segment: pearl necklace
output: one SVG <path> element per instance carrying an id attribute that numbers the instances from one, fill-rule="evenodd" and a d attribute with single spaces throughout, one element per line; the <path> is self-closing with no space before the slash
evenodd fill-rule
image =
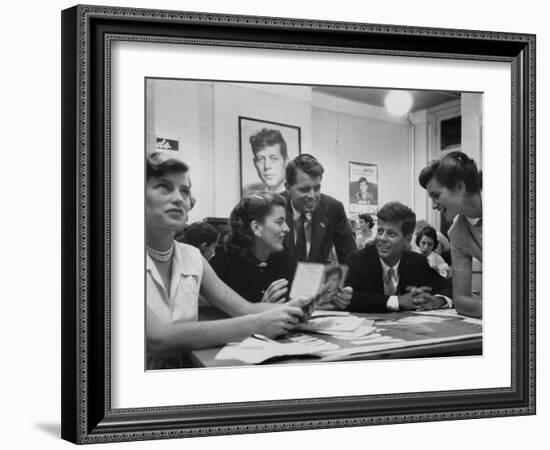
<path id="1" fill-rule="evenodd" d="M 147 246 L 147 251 L 150 257 L 155 260 L 159 262 L 167 262 L 171 260 L 174 250 L 174 245 L 173 245 L 166 251 L 160 251 L 153 248 L 149 246 Z"/>

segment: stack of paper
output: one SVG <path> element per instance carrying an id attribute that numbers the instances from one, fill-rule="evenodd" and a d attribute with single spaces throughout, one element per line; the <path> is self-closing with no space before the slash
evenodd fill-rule
<path id="1" fill-rule="evenodd" d="M 326 350 L 327 351 L 338 349 L 338 345 L 316 339 L 315 342 L 299 342 L 281 343 L 264 337 L 259 335 L 255 335 L 248 338 L 239 343 L 226 345 L 215 357 L 216 360 L 235 359 L 250 364 L 259 364 L 271 358 L 283 356 L 302 355 L 322 356 Z"/>
<path id="2" fill-rule="evenodd" d="M 341 339 L 345 339 L 350 340 L 359 338 L 375 331 L 374 321 L 347 314 L 349 315 L 324 316 L 326 315 L 315 316 L 306 323 L 296 328 L 303 331 L 324 334 Z"/>

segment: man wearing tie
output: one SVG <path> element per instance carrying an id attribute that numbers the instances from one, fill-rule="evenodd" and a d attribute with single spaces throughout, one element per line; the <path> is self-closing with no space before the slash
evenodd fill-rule
<path id="1" fill-rule="evenodd" d="M 312 156 L 308 154 L 302 154 L 288 163 L 286 168 L 285 197 L 287 201 L 286 218 L 290 231 L 285 238 L 284 245 L 297 261 L 304 261 L 321 263 L 338 262 L 330 259 L 331 248 L 334 246 L 339 263 L 343 263 L 350 252 L 357 248 L 342 203 L 331 197 L 321 193 L 321 183 L 324 170 L 321 164 Z"/>
<path id="2" fill-rule="evenodd" d="M 408 207 L 398 202 L 391 202 L 384 205 L 377 213 L 378 225 L 375 243 L 349 254 L 347 260 L 349 267 L 347 284 L 353 288 L 353 296 L 348 310 L 358 312 L 387 312 L 407 310 L 426 310 L 452 307 L 450 282 L 431 269 L 424 255 L 410 252 L 407 248 L 412 238 L 416 221 L 415 213 Z"/>

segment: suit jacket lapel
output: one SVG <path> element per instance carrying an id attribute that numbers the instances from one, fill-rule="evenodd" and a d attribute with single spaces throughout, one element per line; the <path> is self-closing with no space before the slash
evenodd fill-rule
<path id="1" fill-rule="evenodd" d="M 328 221 L 326 210 L 320 201 L 315 211 L 312 213 L 311 245 L 309 253 L 309 260 L 313 260 L 319 256 L 320 252 L 320 248 L 323 242 L 325 236 L 326 228 Z"/>
<path id="2" fill-rule="evenodd" d="M 288 228 L 289 226 L 289 231 L 286 236 L 284 240 L 284 244 L 287 249 L 292 256 L 297 260 L 297 255 L 295 243 L 294 228 L 294 223 L 293 212 L 288 193 L 285 191 L 282 195 L 286 200 L 287 204 L 286 205 L 286 221 Z"/>
<path id="3" fill-rule="evenodd" d="M 410 276 L 412 267 L 410 267 L 410 261 L 408 257 L 407 251 L 404 251 L 401 258 L 398 270 L 399 272 L 399 282 L 397 290 L 397 294 L 404 294 L 408 285 L 410 285 L 409 279 L 406 276 Z"/>
<path id="4" fill-rule="evenodd" d="M 365 266 L 372 269 L 372 273 L 368 273 L 367 277 L 368 276 L 373 284 L 373 291 L 379 293 L 384 294 L 383 271 L 378 252 L 375 246 L 365 248 L 367 259 Z"/>

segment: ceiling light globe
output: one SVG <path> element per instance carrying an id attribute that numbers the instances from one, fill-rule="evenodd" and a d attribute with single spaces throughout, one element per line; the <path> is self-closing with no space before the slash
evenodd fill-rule
<path id="1" fill-rule="evenodd" d="M 391 115 L 396 116 L 403 116 L 407 114 L 410 110 L 412 106 L 413 102 L 412 96 L 409 92 L 403 91 L 392 91 L 385 97 L 385 106 L 387 110 Z"/>

